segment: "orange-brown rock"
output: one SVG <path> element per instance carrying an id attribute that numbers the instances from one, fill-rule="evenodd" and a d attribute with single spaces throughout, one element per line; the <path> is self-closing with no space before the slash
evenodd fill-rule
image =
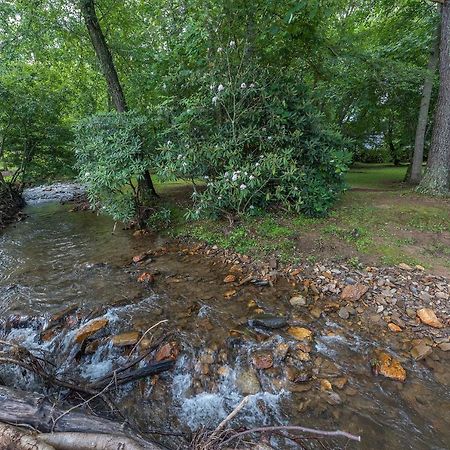
<path id="1" fill-rule="evenodd" d="M 107 326 L 109 322 L 107 319 L 97 319 L 92 321 L 78 331 L 75 338 L 75 342 L 82 343 L 86 339 Z"/>
<path id="2" fill-rule="evenodd" d="M 253 362 L 254 366 L 258 369 L 268 369 L 272 367 L 273 365 L 273 358 L 271 354 L 269 353 L 261 353 L 253 355 Z"/>
<path id="3" fill-rule="evenodd" d="M 389 322 L 391 323 L 388 323 L 388 327 L 390 331 L 395 332 L 401 332 L 402 330 L 402 328 L 394 323 L 393 322 Z"/>
<path id="4" fill-rule="evenodd" d="M 233 289 L 234 290 L 230 290 L 224 293 L 224 297 L 227 299 L 229 299 L 235 295 L 237 291 Z"/>
<path id="5" fill-rule="evenodd" d="M 325 379 L 321 379 L 320 382 L 320 384 L 321 390 L 325 391 L 329 391 L 332 390 L 332 385 L 329 380 Z"/>
<path id="6" fill-rule="evenodd" d="M 346 285 L 342 291 L 341 295 L 341 299 L 347 301 L 358 301 L 368 290 L 368 286 L 358 283 L 357 284 L 351 285 Z"/>
<path id="7" fill-rule="evenodd" d="M 291 327 L 288 329 L 288 333 L 296 339 L 299 340 L 311 340 L 312 338 L 312 333 L 309 329 L 301 327 Z"/>
<path id="8" fill-rule="evenodd" d="M 435 328 L 442 328 L 443 326 L 442 322 L 438 319 L 435 313 L 432 309 L 428 308 L 423 308 L 417 311 L 417 315 L 421 321 L 427 325 L 428 325 Z"/>
<path id="9" fill-rule="evenodd" d="M 155 279 L 154 275 L 148 272 L 143 272 L 138 278 L 138 282 L 145 283 L 152 283 L 156 280 Z"/>
<path id="10" fill-rule="evenodd" d="M 137 255 L 133 257 L 133 261 L 134 263 L 138 263 L 144 261 L 147 257 L 148 255 L 146 253 L 142 253 L 142 254 Z"/>
<path id="11" fill-rule="evenodd" d="M 223 281 L 225 283 L 231 283 L 236 281 L 236 276 L 234 274 L 230 274 L 226 276 Z"/>
<path id="12" fill-rule="evenodd" d="M 376 353 L 376 368 L 377 372 L 387 378 L 403 382 L 406 378 L 406 370 L 402 366 L 399 361 L 390 355 L 384 352 L 380 351 Z"/>
<path id="13" fill-rule="evenodd" d="M 155 361 L 159 362 L 160 361 L 169 359 L 174 361 L 177 357 L 179 352 L 177 342 L 173 341 L 163 345 L 163 346 L 159 348 L 155 355 Z"/>
<path id="14" fill-rule="evenodd" d="M 132 332 L 127 332 L 116 335 L 111 338 L 111 341 L 114 346 L 121 347 L 125 346 L 134 345 L 138 342 L 140 335 L 141 334 L 137 331 L 130 331 Z"/>

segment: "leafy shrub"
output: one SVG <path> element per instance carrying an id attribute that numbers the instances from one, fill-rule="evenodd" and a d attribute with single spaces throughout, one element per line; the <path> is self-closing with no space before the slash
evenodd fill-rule
<path id="1" fill-rule="evenodd" d="M 75 131 L 75 151 L 80 180 L 87 185 L 89 200 L 93 205 L 101 205 L 102 210 L 117 220 L 125 222 L 139 221 L 142 215 L 142 210 L 145 206 L 142 195 L 140 183 L 150 163 L 150 156 L 144 141 L 146 119 L 133 113 L 118 113 L 113 112 L 88 117 L 77 124 Z"/>
<path id="2" fill-rule="evenodd" d="M 279 204 L 288 209 L 312 215 L 324 215 L 345 187 L 343 176 L 351 159 L 343 139 L 335 130 L 328 128 L 296 70 L 280 71 L 267 66 L 255 58 L 251 63 L 247 63 L 247 48 L 238 48 L 233 40 L 225 50 L 220 48 L 210 71 L 202 78 L 196 92 L 182 102 L 168 134 L 168 140 L 161 150 L 159 174 L 163 178 L 205 179 L 206 188 L 194 194 L 195 205 L 190 214 L 193 219 L 205 214 L 215 216 L 231 212 L 238 215 L 250 213 L 258 208 L 264 208 L 271 204 Z"/>

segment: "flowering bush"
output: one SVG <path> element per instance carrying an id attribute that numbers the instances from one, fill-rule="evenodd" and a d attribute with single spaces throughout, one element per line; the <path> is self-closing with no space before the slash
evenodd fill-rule
<path id="1" fill-rule="evenodd" d="M 228 212 L 240 215 L 270 204 L 280 204 L 287 208 L 311 215 L 324 215 L 344 188 L 343 175 L 350 160 L 344 141 L 338 133 L 326 126 L 297 71 L 287 70 L 281 73 L 257 60 L 247 64 L 247 49 L 231 41 L 227 47 L 219 48 L 211 71 L 201 79 L 207 86 L 199 86 L 197 93 L 182 103 L 169 134 L 170 138 L 161 150 L 160 175 L 166 178 L 204 179 L 207 188 L 194 193 L 195 206 L 191 213 L 192 218 L 207 214 L 219 215 Z"/>

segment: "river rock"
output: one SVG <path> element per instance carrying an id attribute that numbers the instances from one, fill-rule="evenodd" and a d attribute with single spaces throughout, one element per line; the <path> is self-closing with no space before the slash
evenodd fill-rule
<path id="1" fill-rule="evenodd" d="M 340 317 L 345 320 L 349 318 L 350 314 L 346 307 L 341 307 L 338 313 L 339 317 Z"/>
<path id="2" fill-rule="evenodd" d="M 140 335 L 141 334 L 137 331 L 130 331 L 113 336 L 111 339 L 112 344 L 117 347 L 122 347 L 127 346 L 134 345 L 138 342 Z"/>
<path id="3" fill-rule="evenodd" d="M 321 309 L 317 307 L 313 307 L 310 311 L 311 315 L 315 318 L 318 319 L 320 318 L 322 314 L 322 310 Z"/>
<path id="4" fill-rule="evenodd" d="M 330 405 L 335 406 L 340 405 L 342 402 L 342 400 L 339 394 L 335 392 L 331 391 L 328 391 L 326 394 L 326 400 Z"/>
<path id="5" fill-rule="evenodd" d="M 312 338 L 312 333 L 309 329 L 302 327 L 291 327 L 288 329 L 288 333 L 296 339 L 299 340 L 311 340 Z"/>
<path id="6" fill-rule="evenodd" d="M 443 326 L 442 322 L 438 319 L 435 313 L 432 309 L 428 308 L 423 308 L 417 311 L 417 315 L 422 322 L 432 327 L 437 328 L 442 328 Z"/>
<path id="7" fill-rule="evenodd" d="M 81 343 L 87 338 L 91 336 L 108 325 L 109 321 L 106 319 L 97 319 L 92 321 L 78 331 L 75 338 L 75 342 Z"/>
<path id="8" fill-rule="evenodd" d="M 387 324 L 390 331 L 395 332 L 401 332 L 402 330 L 402 328 L 395 324 L 396 323 L 391 322 Z"/>
<path id="9" fill-rule="evenodd" d="M 380 374 L 387 378 L 394 380 L 403 382 L 406 378 L 406 370 L 402 366 L 399 361 L 390 355 L 385 352 L 379 351 L 375 353 L 375 372 Z"/>
<path id="10" fill-rule="evenodd" d="M 261 386 L 257 376 L 255 372 L 250 369 L 240 371 L 237 377 L 236 381 L 236 385 L 242 395 L 250 395 L 257 394 L 261 390 Z"/>
<path id="11" fill-rule="evenodd" d="M 332 385 L 340 390 L 343 389 L 346 384 L 347 384 L 348 380 L 346 377 L 340 377 L 332 380 Z"/>
<path id="12" fill-rule="evenodd" d="M 223 281 L 225 283 L 232 283 L 236 281 L 236 276 L 234 274 L 230 274 L 226 276 Z"/>
<path id="13" fill-rule="evenodd" d="M 300 295 L 296 295 L 289 300 L 289 303 L 294 307 L 298 307 L 305 306 L 307 303 L 306 298 Z"/>
<path id="14" fill-rule="evenodd" d="M 341 294 L 341 299 L 345 301 L 358 301 L 368 290 L 368 286 L 358 283 L 357 284 L 351 285 L 346 285 L 343 290 Z"/>
<path id="15" fill-rule="evenodd" d="M 145 283 L 149 284 L 154 282 L 155 280 L 155 279 L 154 275 L 148 272 L 144 272 L 138 276 L 138 282 Z"/>
<path id="16" fill-rule="evenodd" d="M 248 325 L 252 327 L 258 327 L 258 326 L 267 328 L 272 329 L 277 329 L 285 327 L 287 325 L 287 321 L 285 317 L 268 314 L 259 314 L 254 316 L 248 320 Z"/>
<path id="17" fill-rule="evenodd" d="M 273 358 L 271 354 L 269 353 L 259 353 L 254 355 L 253 356 L 252 361 L 254 366 L 258 369 L 268 369 L 272 367 L 273 365 Z"/>
<path id="18" fill-rule="evenodd" d="M 155 361 L 158 362 L 165 360 L 174 360 L 177 358 L 179 350 L 178 351 L 178 346 L 176 342 L 172 341 L 163 345 L 163 346 L 159 348 L 155 355 Z"/>
<path id="19" fill-rule="evenodd" d="M 411 356 L 416 360 L 419 360 L 424 358 L 432 353 L 432 348 L 424 343 L 420 343 L 412 348 L 411 352 Z"/>
<path id="20" fill-rule="evenodd" d="M 450 351 L 450 342 L 443 342 L 438 345 L 439 349 L 440 349 L 445 352 Z"/>

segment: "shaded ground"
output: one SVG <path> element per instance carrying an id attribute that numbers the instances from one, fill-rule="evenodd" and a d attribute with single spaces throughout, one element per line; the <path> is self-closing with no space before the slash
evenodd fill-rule
<path id="1" fill-rule="evenodd" d="M 2 186 L 0 183 L 0 229 L 4 228 L 7 224 L 11 223 L 23 205 L 23 201 L 18 193 L 6 186 Z"/>
<path id="2" fill-rule="evenodd" d="M 163 197 L 172 199 L 171 222 L 165 224 L 171 234 L 177 236 L 187 236 L 258 258 L 274 257 L 282 262 L 301 262 L 332 261 L 349 264 L 355 267 L 370 265 L 395 265 L 403 262 L 412 265 L 420 265 L 438 274 L 450 276 L 450 199 L 431 198 L 419 195 L 401 183 L 407 167 L 373 166 L 362 165 L 349 172 L 348 179 L 351 188 L 337 204 L 329 217 L 321 219 L 313 219 L 274 210 L 256 218 L 246 219 L 231 226 L 226 222 L 206 220 L 188 224 L 184 219 L 185 209 L 189 207 L 191 187 L 178 183 L 160 186 Z"/>

